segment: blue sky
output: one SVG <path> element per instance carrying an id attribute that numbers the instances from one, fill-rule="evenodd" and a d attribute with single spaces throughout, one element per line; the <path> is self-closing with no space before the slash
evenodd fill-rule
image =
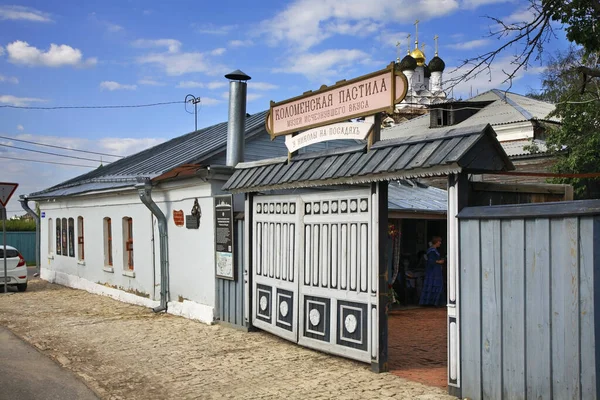
<path id="1" fill-rule="evenodd" d="M 204 127 L 227 119 L 227 81 L 222 75 L 239 68 L 250 76 L 248 112 L 252 113 L 267 109 L 270 100 L 279 101 L 342 79 L 348 79 L 383 68 L 397 57 L 396 42 L 401 41 L 401 58 L 406 54 L 408 32 L 414 37 L 414 19 L 419 19 L 419 41 L 426 44 L 425 51 L 428 61 L 433 55 L 433 35 L 439 35 L 439 54 L 447 64 L 446 73 L 464 59 L 493 48 L 498 42 L 487 37 L 491 21 L 482 17 L 489 15 L 517 21 L 529 18 L 526 9 L 527 1 L 513 0 L 340 0 L 248 1 L 232 0 L 210 1 L 174 1 L 106 0 L 97 2 L 48 1 L 0 2 L 0 105 L 41 106 L 121 105 L 181 101 L 189 93 L 201 98 L 197 126 Z M 149 108 L 109 110 L 48 110 L 40 111 L 0 108 L 0 136 L 119 155 L 129 154 L 194 129 L 193 115 L 187 114 L 182 104 Z M 0 181 L 18 182 L 21 186 L 7 210 L 18 210 L 17 195 L 40 190 L 85 172 L 90 168 L 11 161 L 0 158 Z M 483 75 L 454 89 L 455 98 L 503 86 L 501 69 L 509 66 L 511 56 L 508 52 L 499 58 L 491 78 Z M 94 162 L 37 154 L 0 146 L 0 156 L 5 156 L 96 166 Z M 540 88 L 538 64 L 514 81 L 512 92 L 523 93 Z M 0 143 L 91 158 L 100 157 L 44 148 L 0 138 Z M 550 44 L 548 50 L 566 47 L 560 31 L 559 39 Z M 103 156 L 103 162 L 115 159 Z"/>

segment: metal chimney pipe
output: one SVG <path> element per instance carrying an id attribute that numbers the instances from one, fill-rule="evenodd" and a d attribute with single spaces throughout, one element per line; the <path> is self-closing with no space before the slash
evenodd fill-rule
<path id="1" fill-rule="evenodd" d="M 252 78 L 239 70 L 237 70 L 224 76 L 230 80 L 229 103 L 229 114 L 227 139 L 226 162 L 226 166 L 234 167 L 240 162 L 244 160 L 245 125 L 246 113 L 247 81 Z"/>

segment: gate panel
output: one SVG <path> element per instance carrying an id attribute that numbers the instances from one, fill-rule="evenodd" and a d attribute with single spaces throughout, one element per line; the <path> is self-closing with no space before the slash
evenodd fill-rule
<path id="1" fill-rule="evenodd" d="M 298 237 L 300 217 L 299 201 L 298 196 L 258 196 L 253 199 L 253 292 L 252 316 L 253 324 L 257 327 L 292 341 L 297 341 L 298 335 L 298 256 L 299 242 Z"/>
<path id="2" fill-rule="evenodd" d="M 371 199 L 370 189 L 302 195 L 304 235 L 302 269 L 302 277 L 300 286 L 299 323 L 299 343 L 305 346 L 370 363 L 372 359 L 371 353 L 373 333 L 372 314 L 376 312 L 377 298 L 377 283 L 368 281 L 378 274 L 370 270 L 379 266 L 372 259 Z"/>

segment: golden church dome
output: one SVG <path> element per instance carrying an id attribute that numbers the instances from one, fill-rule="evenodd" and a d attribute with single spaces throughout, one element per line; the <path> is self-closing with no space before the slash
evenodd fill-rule
<path id="1" fill-rule="evenodd" d="M 419 48 L 415 48 L 410 54 L 416 61 L 418 66 L 423 66 L 425 63 L 425 55 Z"/>

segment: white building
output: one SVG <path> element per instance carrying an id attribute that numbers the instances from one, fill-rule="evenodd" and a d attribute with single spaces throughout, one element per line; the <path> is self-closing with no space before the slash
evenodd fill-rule
<path id="1" fill-rule="evenodd" d="M 41 221 L 41 277 L 45 280 L 110 296 L 126 302 L 152 307 L 159 307 L 163 295 L 169 312 L 212 324 L 216 316 L 215 246 L 213 196 L 223 193 L 220 189 L 231 173 L 225 166 L 227 123 L 221 123 L 173 139 L 157 146 L 98 168 L 88 173 L 28 196 L 28 200 L 37 201 L 43 214 Z M 272 141 L 264 128 L 265 112 L 246 117 L 244 158 L 249 161 L 288 153 L 282 138 Z M 166 218 L 167 241 L 163 257 L 167 273 L 161 276 L 161 235 L 158 219 L 141 200 L 151 198 Z M 186 218 L 190 218 L 196 199 L 199 207 L 199 224 L 197 229 L 188 229 Z"/>

